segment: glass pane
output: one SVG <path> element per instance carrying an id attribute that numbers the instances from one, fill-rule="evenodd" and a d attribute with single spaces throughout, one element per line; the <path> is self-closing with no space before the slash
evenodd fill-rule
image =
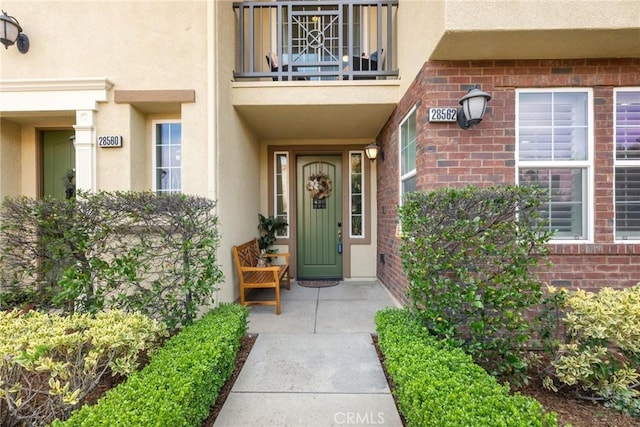
<path id="1" fill-rule="evenodd" d="M 587 160 L 587 135 L 586 128 L 556 128 L 554 131 L 554 156 L 552 160 Z"/>
<path id="2" fill-rule="evenodd" d="M 363 177 L 362 170 L 363 152 L 358 152 L 356 153 L 351 153 L 350 172 L 350 210 L 352 214 L 350 217 L 350 235 L 353 237 L 363 237 L 363 231 L 362 227 L 363 221 Z"/>
<path id="3" fill-rule="evenodd" d="M 181 165 L 181 147 L 179 146 L 172 146 L 171 149 L 171 166 L 176 167 L 180 167 Z"/>
<path id="4" fill-rule="evenodd" d="M 416 133 L 415 110 L 405 121 L 401 126 L 400 132 L 401 134 L 401 146 L 400 150 L 401 160 L 401 175 L 404 175 L 410 172 L 416 168 Z"/>
<path id="5" fill-rule="evenodd" d="M 286 237 L 288 234 L 288 227 L 285 228 L 287 229 L 278 229 L 276 233 L 276 236 L 279 237 Z M 286 213 L 284 214 L 277 215 L 277 217 L 285 221 L 288 221 L 288 218 Z"/>
<path id="6" fill-rule="evenodd" d="M 157 144 L 164 145 L 169 145 L 170 141 L 169 124 L 158 124 L 156 130 L 157 128 Z"/>
<path id="7" fill-rule="evenodd" d="M 167 189 L 168 187 L 168 181 L 169 171 L 166 169 L 158 168 L 156 171 L 156 176 L 157 188 L 158 190 Z"/>
<path id="8" fill-rule="evenodd" d="M 538 127 L 549 123 L 552 119 L 551 98 L 551 93 L 524 93 L 519 95 L 519 114 L 518 118 L 520 127 Z"/>
<path id="9" fill-rule="evenodd" d="M 181 189 L 181 170 L 178 168 L 172 168 L 171 171 L 171 190 L 178 191 Z"/>
<path id="10" fill-rule="evenodd" d="M 362 156 L 358 154 L 352 154 L 351 159 L 351 163 L 352 173 L 361 173 L 362 163 Z"/>
<path id="11" fill-rule="evenodd" d="M 363 235 L 362 224 L 362 217 L 359 215 L 352 215 L 351 218 L 351 235 L 354 236 L 361 236 Z"/>
<path id="12" fill-rule="evenodd" d="M 616 130 L 616 158 L 621 160 L 626 159 L 640 159 L 640 92 L 617 92 L 616 97 L 616 108 L 615 112 Z"/>
<path id="13" fill-rule="evenodd" d="M 280 218 L 289 223 L 288 212 L 289 191 L 288 172 L 288 153 L 276 153 L 275 156 L 274 185 L 275 197 L 275 213 L 276 217 Z M 286 229 L 278 231 L 277 236 L 280 237 L 288 237 L 288 226 Z"/>
<path id="14" fill-rule="evenodd" d="M 156 148 L 157 156 L 157 165 L 160 167 L 167 167 L 171 166 L 171 160 L 170 147 L 164 146 L 159 146 Z"/>
<path id="15" fill-rule="evenodd" d="M 181 124 L 179 123 L 173 123 L 168 126 L 170 126 L 170 130 L 171 142 L 173 145 L 180 145 L 181 143 Z"/>
<path id="16" fill-rule="evenodd" d="M 402 181 L 402 193 L 403 195 L 409 192 L 417 191 L 416 190 L 416 176 L 413 176 L 409 178 Z"/>
<path id="17" fill-rule="evenodd" d="M 355 174 L 353 175 L 352 176 L 351 189 L 352 193 L 357 194 L 362 193 L 361 176 L 360 174 Z"/>
<path id="18" fill-rule="evenodd" d="M 409 141 L 415 141 L 416 135 L 415 136 L 416 130 L 416 115 L 415 111 L 408 117 L 407 121 L 408 133 L 408 137 Z"/>
<path id="19" fill-rule="evenodd" d="M 567 239 L 586 239 L 586 183 L 586 171 L 581 168 L 569 168 L 565 169 L 520 169 L 519 174 L 519 185 L 534 185 L 546 190 L 550 200 L 543 209 L 543 216 L 548 222 L 550 230 L 555 231 L 554 238 Z"/>
<path id="20" fill-rule="evenodd" d="M 554 126 L 586 126 L 588 122 L 587 111 L 588 113 L 588 96 L 586 92 L 554 92 Z"/>
<path id="21" fill-rule="evenodd" d="M 362 197 L 357 195 L 353 195 L 351 199 L 351 212 L 354 214 L 361 214 L 362 212 Z"/>
<path id="22" fill-rule="evenodd" d="M 617 167 L 615 174 L 615 199 L 616 221 L 615 229 L 616 233 L 616 238 L 620 239 L 631 238 L 640 238 L 640 167 Z"/>
<path id="23" fill-rule="evenodd" d="M 541 129 L 525 128 L 520 130 L 519 141 L 519 160 L 551 160 L 552 158 L 551 129 Z"/>

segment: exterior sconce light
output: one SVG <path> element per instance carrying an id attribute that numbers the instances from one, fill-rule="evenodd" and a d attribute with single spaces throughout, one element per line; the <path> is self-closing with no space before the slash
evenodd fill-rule
<path id="1" fill-rule="evenodd" d="M 16 44 L 18 51 L 24 54 L 29 50 L 29 40 L 26 34 L 22 33 L 22 29 L 16 18 L 9 16 L 6 12 L 2 11 L 2 15 L 0 15 L 0 42 L 4 45 L 6 50 L 10 45 Z"/>
<path id="2" fill-rule="evenodd" d="M 462 107 L 459 108 L 457 116 L 457 122 L 462 129 L 467 129 L 478 124 L 482 121 L 486 108 L 487 102 L 492 98 L 488 93 L 481 91 L 477 86 L 471 89 L 460 99 L 459 103 Z"/>
<path id="3" fill-rule="evenodd" d="M 381 147 L 374 142 L 373 142 L 369 144 L 364 148 L 367 158 L 372 161 L 372 162 L 376 160 L 379 155 L 382 160 L 384 160 L 384 153 Z"/>

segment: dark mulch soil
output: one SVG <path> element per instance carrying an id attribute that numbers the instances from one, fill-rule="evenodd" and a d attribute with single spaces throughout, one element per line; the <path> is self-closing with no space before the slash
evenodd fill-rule
<path id="1" fill-rule="evenodd" d="M 605 408 L 601 404 L 578 399 L 569 393 L 555 393 L 544 389 L 540 380 L 534 380 L 526 387 L 520 390 L 521 394 L 533 397 L 541 403 L 549 411 L 558 413 L 559 426 L 586 427 L 640 427 L 640 422 L 618 412 Z M 201 426 L 206 427 L 211 427 L 225 402 L 247 358 L 258 335 L 249 334 L 242 338 L 240 347 L 236 360 L 236 365 L 232 375 L 222 388 L 216 401 L 212 407 L 210 416 Z M 108 389 L 122 381 L 122 378 L 114 378 L 106 375 L 104 380 L 92 394 L 91 398 L 93 402 Z M 384 368 L 384 358 L 377 344 L 377 337 L 373 335 L 373 342 L 385 373 L 390 389 L 394 391 L 394 383 Z M 403 425 L 406 425 L 403 418 Z"/>
<path id="2" fill-rule="evenodd" d="M 632 418 L 614 410 L 606 408 L 600 403 L 577 398 L 571 390 L 566 392 L 560 391 L 557 393 L 544 389 L 541 378 L 535 378 L 529 385 L 520 390 L 521 394 L 535 398 L 544 406 L 546 410 L 556 412 L 558 415 L 559 426 L 564 426 L 570 424 L 574 427 L 592 426 L 595 427 L 640 427 L 640 420 L 635 420 Z"/>
<path id="3" fill-rule="evenodd" d="M 205 427 L 212 427 L 224 404 L 253 346 L 258 336 L 254 334 L 246 334 L 241 340 L 241 345 L 237 355 L 235 368 L 231 376 L 223 386 L 214 405 L 212 406 L 210 415 L 209 416 L 202 426 Z"/>

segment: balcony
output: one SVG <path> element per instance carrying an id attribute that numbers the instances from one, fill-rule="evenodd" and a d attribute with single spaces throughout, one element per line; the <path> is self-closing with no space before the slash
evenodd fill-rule
<path id="1" fill-rule="evenodd" d="M 260 139 L 370 139 L 375 137 L 397 104 L 400 84 L 396 52 L 396 32 L 398 0 L 329 0 L 309 1 L 249 1 L 233 4 L 236 18 L 236 55 L 232 97 L 234 108 Z"/>
<path id="2" fill-rule="evenodd" d="M 366 80 L 397 78 L 398 72 L 394 59 L 395 48 L 394 44 L 395 22 L 398 0 L 378 0 L 308 1 L 293 1 L 264 2 L 252 1 L 234 3 L 237 21 L 237 38 L 239 48 L 234 75 L 235 80 L 269 78 L 275 81 Z"/>

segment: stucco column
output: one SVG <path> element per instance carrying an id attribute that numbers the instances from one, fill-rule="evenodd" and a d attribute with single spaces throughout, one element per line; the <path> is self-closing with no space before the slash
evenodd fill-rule
<path id="1" fill-rule="evenodd" d="M 73 126 L 75 130 L 75 139 L 74 144 L 75 148 L 76 190 L 96 191 L 96 151 L 95 118 L 95 111 L 91 110 L 76 110 L 76 124 Z"/>

